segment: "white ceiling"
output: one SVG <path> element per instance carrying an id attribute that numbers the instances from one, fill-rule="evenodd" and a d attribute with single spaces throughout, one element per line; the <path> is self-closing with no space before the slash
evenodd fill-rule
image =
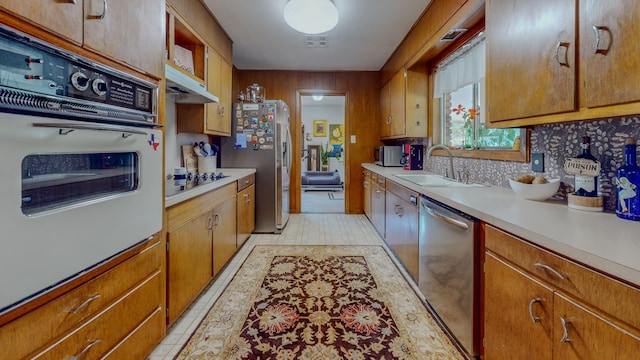
<path id="1" fill-rule="evenodd" d="M 288 0 L 203 0 L 233 41 L 233 63 L 239 70 L 300 70 L 323 71 L 346 70 L 379 71 L 432 0 L 333 0 L 339 12 L 339 22 L 335 28 L 323 35 L 328 35 L 328 48 L 306 48 L 304 35 L 290 28 L 284 21 L 283 10 Z"/>

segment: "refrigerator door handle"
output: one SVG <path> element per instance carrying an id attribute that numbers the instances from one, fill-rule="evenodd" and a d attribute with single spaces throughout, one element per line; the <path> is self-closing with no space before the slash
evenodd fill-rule
<path id="1" fill-rule="evenodd" d="M 284 149 L 287 161 L 287 167 L 288 171 L 290 170 L 292 161 L 292 155 L 289 147 L 291 146 L 292 142 L 290 127 L 287 124 L 287 141 L 284 147 Z"/>

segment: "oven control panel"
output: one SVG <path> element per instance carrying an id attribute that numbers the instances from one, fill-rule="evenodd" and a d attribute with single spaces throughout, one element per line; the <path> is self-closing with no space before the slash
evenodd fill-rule
<path id="1" fill-rule="evenodd" d="M 10 29 L 0 26 L 0 86 L 4 88 L 13 89 L 60 98 L 69 98 L 154 114 L 154 104 L 157 86 L 104 66 L 39 41 L 22 35 Z"/>

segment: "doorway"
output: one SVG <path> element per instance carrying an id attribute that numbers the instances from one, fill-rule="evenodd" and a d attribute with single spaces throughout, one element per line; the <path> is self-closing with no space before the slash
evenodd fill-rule
<path id="1" fill-rule="evenodd" d="M 301 94 L 300 98 L 301 110 L 302 147 L 301 170 L 301 213 L 345 213 L 345 161 L 346 149 L 345 145 L 346 131 L 346 96 L 338 94 Z"/>

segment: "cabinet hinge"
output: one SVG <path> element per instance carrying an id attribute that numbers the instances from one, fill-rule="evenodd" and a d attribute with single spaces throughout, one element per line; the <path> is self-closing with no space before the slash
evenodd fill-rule
<path id="1" fill-rule="evenodd" d="M 169 309 L 167 306 L 165 310 L 166 315 L 167 319 L 169 316 Z"/>
<path id="2" fill-rule="evenodd" d="M 166 252 L 169 252 L 170 245 L 169 242 L 166 242 Z"/>

